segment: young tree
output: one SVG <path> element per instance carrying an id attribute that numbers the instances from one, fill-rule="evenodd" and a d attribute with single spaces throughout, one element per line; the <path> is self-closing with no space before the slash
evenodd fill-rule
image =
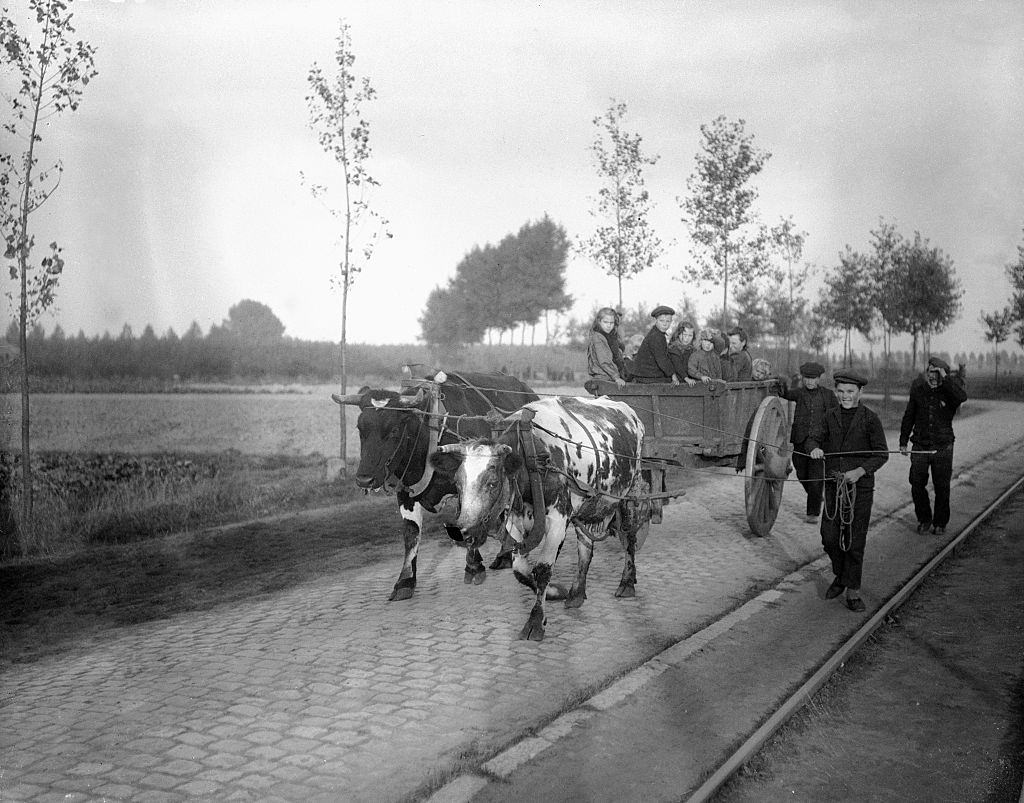
<path id="1" fill-rule="evenodd" d="M 772 273 L 772 267 L 766 253 L 769 235 L 759 222 L 753 206 L 758 194 L 750 181 L 761 171 L 771 154 L 754 146 L 754 137 L 744 131 L 745 120 L 730 122 L 722 115 L 709 124 L 701 124 L 701 151 L 695 156 L 696 170 L 687 180 L 688 197 L 677 199 L 685 213 L 683 218 L 695 247 L 691 252 L 695 262 L 685 268 L 686 275 L 695 283 L 722 283 L 722 330 L 729 326 L 728 302 L 730 277 L 743 284 Z"/>
<path id="2" fill-rule="evenodd" d="M 579 242 L 578 249 L 595 263 L 607 274 L 616 278 L 618 286 L 618 306 L 623 306 L 622 284 L 624 279 L 637 274 L 658 262 L 664 251 L 661 240 L 655 235 L 650 219 L 653 206 L 646 188 L 643 173 L 645 165 L 654 165 L 660 156 L 645 156 L 641 148 L 642 136 L 622 130 L 627 106 L 613 101 L 603 116 L 595 117 L 592 122 L 600 130 L 591 148 L 601 186 L 589 215 L 597 220 L 597 227 L 588 238 Z"/>
<path id="3" fill-rule="evenodd" d="M 1024 244 L 1017 247 L 1018 254 L 1016 262 L 1006 264 L 1006 272 L 1011 284 L 1012 291 L 1010 308 L 1012 319 L 1015 325 L 1014 329 L 1017 335 L 1018 345 L 1024 347 Z"/>
<path id="4" fill-rule="evenodd" d="M 952 259 L 938 248 L 929 245 L 929 241 L 915 231 L 914 241 L 905 245 L 906 273 L 902 292 L 908 323 L 907 330 L 913 337 L 912 368 L 916 368 L 917 348 L 921 337 L 925 339 L 925 349 L 932 333 L 943 331 L 959 314 L 963 291 L 956 276 Z"/>
<path id="5" fill-rule="evenodd" d="M 994 343 L 995 381 L 998 385 L 998 375 L 1000 359 L 1000 344 L 1007 341 L 1011 334 L 1014 320 L 1011 306 L 1007 306 L 1001 311 L 986 314 L 983 310 L 980 316 L 980 321 L 986 328 L 984 335 L 986 341 Z"/>
<path id="6" fill-rule="evenodd" d="M 321 147 L 341 168 L 343 191 L 338 204 L 325 203 L 330 214 L 340 223 L 342 254 L 337 275 L 331 281 L 340 286 L 342 294 L 341 333 L 341 395 L 347 393 L 347 311 L 349 291 L 357 275 L 370 260 L 380 236 L 391 237 L 387 221 L 369 206 L 368 191 L 379 184 L 368 172 L 367 163 L 371 155 L 369 121 L 362 116 L 362 105 L 374 99 L 376 94 L 367 77 L 358 78 L 354 70 L 355 58 L 348 24 L 341 21 L 335 53 L 335 74 L 329 77 L 314 61 L 307 78 L 311 92 L 305 97 L 310 113 L 310 126 L 317 135 Z M 340 476 L 346 475 L 346 405 L 340 405 Z M 327 199 L 326 185 L 312 184 L 311 190 L 315 198 Z"/>
<path id="7" fill-rule="evenodd" d="M 786 265 L 786 273 L 788 298 L 776 292 L 769 292 L 765 299 L 776 334 L 785 332 L 786 362 L 785 375 L 792 374 L 791 359 L 791 344 L 797 318 L 807 301 L 799 295 L 808 277 L 809 269 L 806 265 L 802 268 L 796 267 L 801 259 L 807 231 L 798 230 L 791 216 L 783 219 L 769 231 L 773 249 Z M 778 303 L 784 299 L 784 303 Z"/>
<path id="8" fill-rule="evenodd" d="M 839 254 L 840 263 L 833 273 L 826 276 L 819 301 L 814 310 L 814 315 L 822 320 L 825 328 L 843 331 L 843 366 L 852 362 L 850 344 L 852 332 L 857 331 L 866 337 L 870 335 L 874 312 L 870 290 L 871 282 L 869 260 L 846 245 L 845 251 Z"/>
<path id="9" fill-rule="evenodd" d="M 52 305 L 64 263 L 62 250 L 56 241 L 50 242 L 49 251 L 36 265 L 32 262 L 36 236 L 30 228 L 35 213 L 58 187 L 64 167 L 60 161 L 49 167 L 40 167 L 38 151 L 48 121 L 65 112 L 76 111 L 87 83 L 98 74 L 94 66 L 94 48 L 82 40 L 75 41 L 69 0 L 28 0 L 29 15 L 36 24 L 30 33 L 22 33 L 4 8 L 0 14 L 0 52 L 4 53 L 3 70 L 13 74 L 16 90 L 8 97 L 9 105 L 2 122 L 4 130 L 19 142 L 18 151 L 0 153 L 0 228 L 6 244 L 5 258 L 12 261 L 9 276 L 19 284 L 17 292 L 21 379 L 21 495 L 18 545 L 24 554 L 35 546 L 30 451 L 29 341 L 27 336 L 31 324 Z"/>

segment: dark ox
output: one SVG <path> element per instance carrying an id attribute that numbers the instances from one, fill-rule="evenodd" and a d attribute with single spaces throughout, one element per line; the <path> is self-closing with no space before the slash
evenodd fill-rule
<path id="1" fill-rule="evenodd" d="M 639 469 L 644 427 L 629 405 L 604 398 L 592 399 L 560 397 L 533 402 L 504 420 L 511 426 L 496 440 L 483 440 L 443 447 L 431 459 L 437 471 L 451 478 L 458 490 L 460 504 L 454 522 L 475 545 L 501 529 L 513 538 L 513 572 L 518 580 L 535 592 L 535 603 L 519 638 L 542 640 L 546 621 L 544 603 L 549 587 L 554 562 L 564 542 L 567 526 L 573 524 L 577 532 L 578 566 L 575 581 L 565 598 L 566 607 L 580 607 L 586 598 L 586 580 L 595 542 L 615 531 L 625 548 L 625 563 L 616 597 L 635 597 L 635 551 L 646 535 L 650 514 L 649 504 L 638 498 L 647 490 Z M 525 464 L 535 456 L 541 468 L 544 522 L 543 536 L 538 540 L 534 531 L 534 490 Z M 527 410 L 534 414 L 528 429 L 522 423 Z"/>
<path id="2" fill-rule="evenodd" d="M 389 600 L 410 599 L 416 584 L 417 556 L 423 524 L 423 511 L 435 512 L 441 499 L 452 500 L 455 489 L 450 479 L 434 472 L 427 459 L 438 446 L 456 442 L 461 438 L 485 437 L 491 433 L 490 424 L 482 416 L 507 413 L 539 398 L 531 389 L 515 378 L 501 374 L 464 373 L 447 375 L 441 372 L 421 388 L 406 390 L 404 395 L 390 390 L 364 388 L 359 394 L 333 397 L 337 403 L 357 405 L 360 409 L 357 425 L 360 439 L 360 461 L 355 482 L 365 490 L 395 490 L 403 523 L 404 559 L 402 568 Z M 479 584 L 485 579 L 485 570 L 478 543 L 467 547 L 465 582 Z M 499 553 L 490 568 L 497 569 L 511 565 L 510 546 Z M 462 532 L 455 526 L 446 523 L 445 528 L 452 540 L 463 542 Z"/>

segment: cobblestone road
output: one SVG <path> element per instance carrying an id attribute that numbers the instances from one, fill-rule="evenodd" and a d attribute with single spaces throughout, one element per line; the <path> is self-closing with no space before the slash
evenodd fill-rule
<path id="1" fill-rule="evenodd" d="M 429 544 L 420 556 L 420 585 L 410 602 L 386 603 L 395 570 L 391 562 L 302 585 L 268 599 L 124 629 L 101 644 L 6 670 L 0 679 L 0 800 L 98 799 L 177 800 L 203 796 L 223 800 L 406 800 L 424 796 L 466 767 L 475 766 L 666 648 L 743 603 L 757 591 L 822 554 L 816 527 L 804 522 L 802 489 L 789 484 L 772 537 L 759 539 L 748 534 L 742 504 L 743 480 L 724 469 L 669 507 L 638 557 L 638 597 L 629 601 L 612 598 L 622 566 L 617 544 L 599 544 L 591 570 L 587 603 L 579 610 L 550 607 L 546 640 L 538 644 L 515 640 L 531 606 L 528 593 L 507 572 L 491 573 L 481 587 L 462 584 L 463 552 L 446 544 Z M 1023 436 L 1020 405 L 990 403 L 983 412 L 959 422 L 956 464 L 959 470 L 985 459 Z M 899 509 L 908 501 L 905 458 L 895 455 L 879 476 L 875 516 Z M 574 549 L 565 549 L 554 577 L 567 582 L 575 570 Z M 954 511 L 966 521 L 971 511 Z"/>

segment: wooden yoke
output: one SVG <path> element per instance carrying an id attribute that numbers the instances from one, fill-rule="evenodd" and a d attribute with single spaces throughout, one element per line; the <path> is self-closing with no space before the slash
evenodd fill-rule
<path id="1" fill-rule="evenodd" d="M 524 456 L 524 461 L 530 480 L 533 509 L 533 525 L 531 529 L 529 539 L 524 541 L 524 552 L 529 552 L 539 544 L 546 532 L 546 508 L 543 490 L 543 480 L 532 429 L 532 423 L 535 413 L 532 409 L 524 408 L 521 412 L 521 417 L 519 425 L 521 442 Z"/>

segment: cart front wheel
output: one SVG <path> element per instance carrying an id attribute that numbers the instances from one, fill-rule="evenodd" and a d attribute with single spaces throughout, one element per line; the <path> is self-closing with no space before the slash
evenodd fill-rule
<path id="1" fill-rule="evenodd" d="M 763 399 L 752 419 L 746 450 L 745 471 L 745 503 L 748 525 L 755 535 L 762 537 L 769 535 L 780 508 L 783 489 L 789 469 L 792 447 L 789 441 L 790 425 L 787 406 L 778 396 L 769 396 Z"/>

